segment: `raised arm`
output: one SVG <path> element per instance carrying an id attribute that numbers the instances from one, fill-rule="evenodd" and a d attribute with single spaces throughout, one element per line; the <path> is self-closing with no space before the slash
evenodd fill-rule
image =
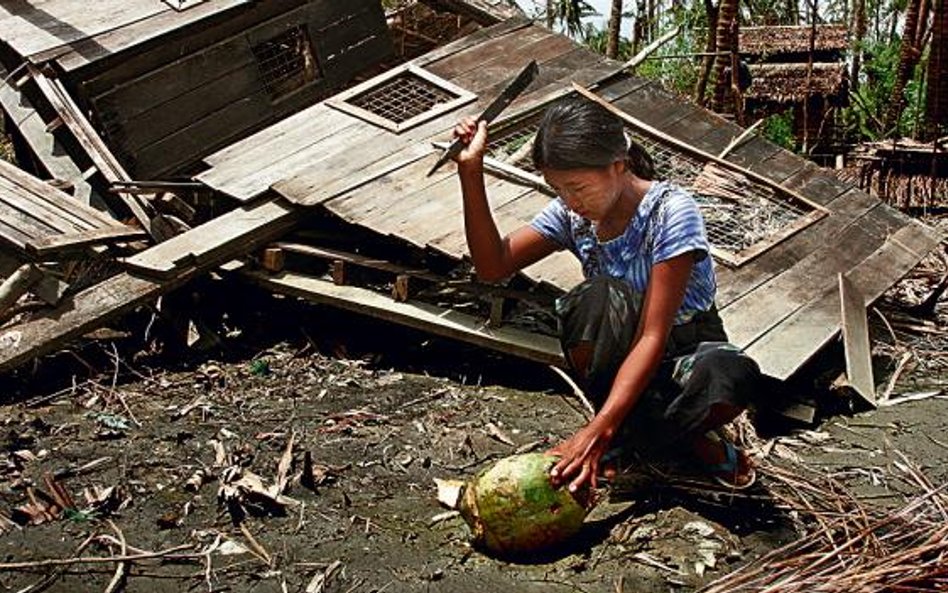
<path id="1" fill-rule="evenodd" d="M 483 122 L 477 123 L 472 117 L 459 123 L 455 130 L 455 136 L 464 139 L 468 146 L 457 156 L 458 171 L 461 185 L 466 239 L 478 279 L 491 282 L 505 278 L 556 250 L 556 245 L 528 226 L 520 227 L 503 238 L 499 232 L 488 203 L 485 186 L 483 161 L 487 143 L 487 125 Z"/>

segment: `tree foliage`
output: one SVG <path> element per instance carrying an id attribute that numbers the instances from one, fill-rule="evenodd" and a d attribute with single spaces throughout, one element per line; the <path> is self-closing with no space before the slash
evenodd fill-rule
<path id="1" fill-rule="evenodd" d="M 709 46 L 709 31 L 722 25 L 713 21 L 723 5 L 729 12 L 737 4 L 737 27 L 768 25 L 803 25 L 811 23 L 846 23 L 852 35 L 847 63 L 851 74 L 849 105 L 838 110 L 846 140 L 853 142 L 900 136 L 930 138 L 948 131 L 948 82 L 928 90 L 932 82 L 948 81 L 944 68 L 948 53 L 948 0 L 922 0 L 919 10 L 919 0 L 742 0 L 738 3 L 734 0 L 624 0 L 623 20 L 638 38 L 620 37 L 616 59 L 624 60 L 673 26 L 682 26 L 681 34 L 638 67 L 636 74 L 661 81 L 666 86 L 694 99 L 704 96 L 702 86 L 703 54 L 721 49 Z M 598 28 L 582 21 L 591 8 L 585 1 L 553 0 L 559 25 L 598 52 L 606 53 L 609 36 L 608 28 Z M 770 117 L 763 127 L 767 136 L 788 147 L 787 131 L 792 122 L 787 114 Z M 713 72 L 707 84 L 718 86 Z M 717 41 L 721 41 L 724 30 L 718 29 Z M 930 71 L 930 60 L 940 71 Z M 932 61 L 932 47 L 937 50 Z"/>

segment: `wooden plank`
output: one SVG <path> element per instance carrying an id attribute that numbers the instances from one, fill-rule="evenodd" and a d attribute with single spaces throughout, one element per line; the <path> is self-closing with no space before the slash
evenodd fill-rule
<path id="1" fill-rule="evenodd" d="M 25 253 L 27 243 L 28 243 L 38 236 L 43 236 L 51 233 L 49 227 L 36 227 L 31 225 L 29 221 L 24 221 L 17 218 L 17 212 L 11 210 L 3 204 L 0 204 L 0 241 L 18 252 Z"/>
<path id="2" fill-rule="evenodd" d="M 271 185 L 318 166 L 323 162 L 339 157 L 343 161 L 352 161 L 353 154 L 359 155 L 359 146 L 364 143 L 387 144 L 379 141 L 382 137 L 381 131 L 376 127 L 349 116 L 350 123 L 339 134 L 313 135 L 314 141 L 300 148 L 289 144 L 287 152 L 272 151 L 269 157 L 262 157 L 257 165 L 252 158 L 259 152 L 248 153 L 247 158 L 237 158 L 198 176 L 197 179 L 241 201 L 248 201 L 264 193 Z M 394 151 L 398 146 L 390 146 Z"/>
<path id="3" fill-rule="evenodd" d="M 800 307 L 836 285 L 836 274 L 845 272 L 879 248 L 886 240 L 888 234 L 905 225 L 904 221 L 890 219 L 884 206 L 879 204 L 864 215 L 853 221 L 837 235 L 829 238 L 830 242 L 750 292 L 730 303 L 719 307 L 730 341 L 740 346 L 746 346 L 780 323 Z"/>
<path id="4" fill-rule="evenodd" d="M 30 66 L 30 75 L 43 95 L 67 128 L 69 129 L 98 169 L 108 181 L 126 181 L 130 179 L 129 175 L 118 161 L 111 153 L 75 103 L 59 82 L 48 77 L 42 71 Z"/>
<path id="5" fill-rule="evenodd" d="M 578 259 L 570 252 L 564 250 L 556 252 L 523 270 L 524 276 L 538 283 L 544 283 L 561 291 L 565 292 L 576 286 L 585 279 Z"/>
<path id="6" fill-rule="evenodd" d="M 160 90 L 144 82 L 139 88 L 149 91 L 149 96 L 164 101 L 148 107 L 133 103 L 117 103 L 115 97 L 109 97 L 106 102 L 96 102 L 95 109 L 103 120 L 108 122 L 104 127 L 107 136 L 118 154 L 137 155 L 147 152 L 151 147 L 161 144 L 184 130 L 193 129 L 199 122 L 216 117 L 222 111 L 239 102 L 254 106 L 256 110 L 248 113 L 252 118 L 238 123 L 238 129 L 228 131 L 232 133 L 271 117 L 270 98 L 261 80 L 256 64 L 248 62 L 244 66 L 208 80 L 202 85 L 176 96 L 162 95 Z M 217 139 L 198 136 L 194 131 L 189 131 L 187 138 L 194 143 L 212 144 Z M 155 169 L 150 162 L 143 164 L 140 159 L 133 168 Z M 175 150 L 174 159 L 180 160 L 179 153 Z M 186 69 L 181 70 L 182 79 L 186 77 Z M 239 61 L 239 53 L 234 58 Z"/>
<path id="7" fill-rule="evenodd" d="M 723 147 L 707 140 L 709 132 L 718 129 L 723 126 L 727 127 L 733 125 L 722 117 L 705 109 L 695 106 L 692 112 L 684 118 L 666 125 L 663 130 L 670 135 L 709 153 L 718 154 Z"/>
<path id="8" fill-rule="evenodd" d="M 264 2 L 247 3 L 236 9 L 206 18 L 195 26 L 186 25 L 173 28 L 129 51 L 124 51 L 117 55 L 95 61 L 70 71 L 70 80 L 78 80 L 83 97 L 97 95 L 117 85 L 144 75 L 178 59 L 204 50 L 208 47 L 240 34 L 247 29 L 287 11 L 295 9 L 307 0 L 268 0 Z M 134 27 L 127 27 L 111 33 L 118 36 L 128 36 L 130 45 L 138 44 Z M 363 2 L 369 0 L 353 0 Z"/>
<path id="9" fill-rule="evenodd" d="M 294 226 L 299 218 L 299 211 L 280 199 L 269 199 L 253 205 L 240 207 L 124 260 L 124 264 L 130 269 L 158 278 L 169 278 L 178 275 L 181 269 L 221 263 L 239 255 L 253 251 L 256 247 L 271 241 Z"/>
<path id="10" fill-rule="evenodd" d="M 58 81 L 48 78 L 35 67 L 29 66 L 30 75 L 44 96 L 108 182 L 131 180 L 129 175 L 111 152 L 85 117 L 83 113 Z M 144 229 L 151 235 L 152 233 L 150 215 L 134 195 L 118 194 Z"/>
<path id="11" fill-rule="evenodd" d="M 511 51 L 535 41 L 550 38 L 553 34 L 547 29 L 535 25 L 527 28 L 509 32 L 501 36 L 490 38 L 476 45 L 468 47 L 442 59 L 428 63 L 425 68 L 436 75 L 449 80 L 455 79 L 466 73 L 503 56 L 509 57 Z M 527 57 L 522 55 L 521 60 Z"/>
<path id="12" fill-rule="evenodd" d="M 120 3 L 91 4 L 61 0 L 50 0 L 42 3 L 30 2 L 12 2 L 0 7 L 0 31 L 4 31 L 2 38 L 19 55 L 29 59 L 41 53 L 44 61 L 56 54 L 67 53 L 70 44 L 95 35 L 120 28 L 129 24 L 172 9 L 164 3 L 151 0 L 125 0 Z"/>
<path id="13" fill-rule="evenodd" d="M 531 59 L 536 60 L 541 70 L 545 69 L 545 64 L 558 58 L 576 49 L 575 42 L 566 37 L 553 35 L 546 31 L 546 35 L 535 38 L 526 35 L 513 39 L 511 45 L 502 49 L 498 55 L 488 57 L 476 68 L 452 77 L 452 82 L 464 88 L 479 88 L 487 84 L 510 77 L 510 72 L 523 68 Z M 533 88 L 541 86 L 544 82 L 535 80 L 532 84 Z"/>
<path id="14" fill-rule="evenodd" d="M 490 39 L 515 33 L 528 27 L 533 26 L 530 20 L 524 17 L 516 17 L 493 26 L 483 28 L 461 38 L 448 43 L 412 60 L 415 65 L 426 67 L 437 62 L 454 55 L 471 47 L 479 45 Z"/>
<path id="15" fill-rule="evenodd" d="M 413 217 L 400 220 L 392 233 L 408 239 L 418 245 L 432 248 L 459 259 L 467 255 L 468 250 L 463 221 L 463 204 L 457 184 L 447 199 L 431 200 L 426 207 L 415 212 Z M 494 212 L 510 201 L 531 190 L 519 185 L 497 179 L 489 179 L 486 186 L 489 205 Z M 514 229 L 507 226 L 507 219 L 498 217 L 498 226 L 502 235 Z M 439 225 L 431 225 L 430 220 L 439 220 Z"/>
<path id="16" fill-rule="evenodd" d="M 173 11 L 163 11 L 149 17 L 109 31 L 104 32 L 70 44 L 70 51 L 56 58 L 58 65 L 66 72 L 71 72 L 124 50 L 150 42 L 184 27 L 199 27 L 209 25 L 212 18 L 234 18 L 239 11 L 249 9 L 246 0 L 214 0 L 210 2 L 202 2 L 183 12 Z M 40 53 L 34 57 L 39 62 L 45 61 L 48 57 Z"/>
<path id="17" fill-rule="evenodd" d="M 637 88 L 632 92 L 611 100 L 612 104 L 654 128 L 665 131 L 666 126 L 693 113 L 695 107 L 684 102 L 658 84 L 653 82 Z"/>
<path id="18" fill-rule="evenodd" d="M 244 276 L 267 289 L 382 319 L 424 331 L 500 351 L 546 364 L 564 366 L 564 361 L 557 338 L 530 333 L 507 326 L 499 328 L 488 327 L 485 320 L 480 320 L 466 314 L 419 302 L 394 302 L 389 295 L 382 295 L 367 289 L 350 286 L 339 286 L 327 281 L 288 272 L 284 272 L 274 276 L 263 272 L 246 272 Z"/>
<path id="19" fill-rule="evenodd" d="M 40 180 L 19 168 L 5 162 L 0 165 L 0 178 L 5 178 L 17 186 L 43 200 L 59 210 L 61 216 L 70 216 L 84 221 L 90 226 L 115 224 L 116 220 L 107 214 L 79 202 L 63 192 Z"/>
<path id="20" fill-rule="evenodd" d="M 415 210 L 433 200 L 441 200 L 446 194 L 453 197 L 457 190 L 456 170 L 450 166 L 445 166 L 430 177 L 426 177 L 428 161 L 423 159 L 385 175 L 357 191 L 342 194 L 324 203 L 329 210 L 346 221 L 373 229 L 382 233 L 391 232 L 397 225 L 396 219 L 403 217 L 410 217 Z"/>
<path id="21" fill-rule="evenodd" d="M 718 306 L 722 308 L 745 296 L 768 281 L 812 254 L 825 248 L 828 240 L 832 241 L 858 220 L 879 204 L 878 200 L 858 190 L 851 190 L 826 205 L 832 209 L 832 215 L 825 217 L 790 237 L 749 263 L 739 267 L 717 266 L 716 271 L 719 287 L 717 297 Z"/>
<path id="22" fill-rule="evenodd" d="M 81 336 L 103 325 L 109 320 L 127 312 L 147 301 L 158 297 L 162 292 L 169 291 L 185 282 L 190 276 L 182 275 L 174 280 L 162 283 L 122 273 L 64 299 L 53 311 L 47 312 L 26 322 L 0 331 L 0 372 L 6 372 L 34 358 L 55 352 L 61 348 L 70 340 Z"/>
<path id="23" fill-rule="evenodd" d="M 240 169 L 250 167 L 254 169 L 262 169 L 274 164 L 296 152 L 334 135 L 346 135 L 349 127 L 361 123 L 349 115 L 338 111 L 321 102 L 300 111 L 246 138 L 237 141 L 202 159 L 213 168 L 195 177 L 203 182 L 213 184 L 207 180 L 228 176 L 226 169 Z"/>
<path id="24" fill-rule="evenodd" d="M 866 302 L 861 292 L 845 274 L 839 273 L 838 279 L 842 333 L 848 385 L 867 402 L 875 408 L 876 404 L 875 383 L 873 374 Z"/>
<path id="25" fill-rule="evenodd" d="M 116 226 L 117 221 L 69 196 L 57 189 L 37 179 L 31 175 L 6 162 L 0 162 L 0 186 L 8 196 L 19 196 L 20 198 L 14 206 L 22 207 L 24 211 L 66 231 L 89 229 L 99 226 Z"/>
<path id="26" fill-rule="evenodd" d="M 94 227 L 79 218 L 62 216 L 39 197 L 12 184 L 0 176 L 0 201 L 8 211 L 16 211 L 23 220 L 31 220 L 42 226 L 50 229 L 55 233 L 67 233 L 86 230 Z"/>
<path id="27" fill-rule="evenodd" d="M 23 265 L 4 279 L 0 286 L 0 318 L 8 318 L 8 309 L 13 305 L 41 278 L 42 274 L 35 265 L 29 263 Z"/>
<path id="28" fill-rule="evenodd" d="M 131 240 L 144 238 L 147 236 L 143 230 L 127 226 L 117 226 L 107 227 L 65 234 L 48 236 L 31 241 L 26 246 L 27 252 L 38 258 L 46 257 L 68 251 L 72 251 L 94 245 L 121 240 Z"/>
<path id="29" fill-rule="evenodd" d="M 88 97 L 101 119 L 120 124 L 154 110 L 187 94 L 192 93 L 251 66 L 255 72 L 254 81 L 259 81 L 259 74 L 246 36 L 239 36 L 181 58 L 145 74 Z M 218 106 L 223 103 L 209 90 L 206 98 Z"/>
<path id="30" fill-rule="evenodd" d="M 181 168 L 198 161 L 205 155 L 225 145 L 231 140 L 242 135 L 249 128 L 248 121 L 260 126 L 277 113 L 272 112 L 269 93 L 261 91 L 222 108 L 163 139 L 131 154 L 136 162 L 136 174 L 145 177 L 159 177 L 179 172 Z M 309 87 L 304 91 L 287 97 L 280 107 L 286 109 L 310 103 L 313 98 L 307 93 L 314 92 L 315 87 Z"/>
<path id="31" fill-rule="evenodd" d="M 354 75 L 373 67 L 393 56 L 394 49 L 381 4 L 377 2 L 370 2 L 344 16 L 331 21 L 310 17 L 311 29 L 316 31 L 311 35 L 319 62 L 329 87 L 336 88 L 351 81 Z"/>
<path id="32" fill-rule="evenodd" d="M 746 350 L 760 365 L 764 372 L 778 379 L 786 380 L 838 334 L 840 323 L 839 312 L 841 307 L 838 288 L 834 285 L 787 317 L 784 321 L 756 339 Z M 940 239 L 936 232 L 916 221 L 912 220 L 888 239 L 883 246 L 847 272 L 847 277 L 863 294 L 865 301 L 871 303 L 903 276 L 932 249 L 936 248 Z"/>
<path id="33" fill-rule="evenodd" d="M 422 2 L 436 9 L 470 17 L 481 25 L 491 25 L 511 18 L 524 16 L 522 10 L 511 3 L 483 0 L 422 0 Z"/>
<path id="34" fill-rule="evenodd" d="M 66 182 L 72 186 L 77 197 L 87 194 L 88 187 L 78 167 L 69 156 L 65 154 L 52 133 L 48 132 L 45 123 L 24 94 L 10 84 L 0 84 L 0 104 L 9 122 L 13 124 L 43 168 L 55 179 Z M 0 79 L 6 80 L 9 73 L 0 65 Z"/>

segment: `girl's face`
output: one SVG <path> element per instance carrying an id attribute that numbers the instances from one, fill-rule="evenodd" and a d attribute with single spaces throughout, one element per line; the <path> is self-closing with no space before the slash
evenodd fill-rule
<path id="1" fill-rule="evenodd" d="M 591 221 L 601 221 L 615 205 L 623 189 L 622 179 L 625 168 L 621 160 L 602 168 L 587 168 L 562 170 L 546 168 L 541 171 L 548 185 L 563 199 L 570 210 Z"/>

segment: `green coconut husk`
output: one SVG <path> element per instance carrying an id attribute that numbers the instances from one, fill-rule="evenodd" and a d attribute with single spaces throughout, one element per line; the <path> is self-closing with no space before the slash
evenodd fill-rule
<path id="1" fill-rule="evenodd" d="M 587 512 L 585 496 L 582 501 L 569 492 L 565 485 L 556 488 L 552 485 L 549 473 L 558 458 L 548 454 L 532 453 L 504 458 L 481 472 L 465 486 L 459 509 L 462 516 L 472 530 L 475 545 L 494 553 L 504 555 L 519 554 L 547 549 L 568 539 L 580 531 Z"/>

